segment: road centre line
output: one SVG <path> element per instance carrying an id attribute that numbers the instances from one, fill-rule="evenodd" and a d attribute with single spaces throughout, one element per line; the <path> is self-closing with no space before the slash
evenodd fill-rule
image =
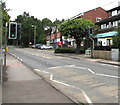
<path id="1" fill-rule="evenodd" d="M 79 90 L 83 93 L 84 97 L 88 103 L 89 105 L 93 105 L 92 102 L 85 92 L 85 91 L 81 89 L 78 87 L 73 86 L 65 83 L 63 82 L 58 81 L 53 79 L 53 74 L 45 71 L 42 71 L 38 69 L 33 69 L 36 71 L 42 72 L 45 73 L 50 74 L 50 78 L 49 79 L 54 82 L 62 85 L 74 88 Z"/>

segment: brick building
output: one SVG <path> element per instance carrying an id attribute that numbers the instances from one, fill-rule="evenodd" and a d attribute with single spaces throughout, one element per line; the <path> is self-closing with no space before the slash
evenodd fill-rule
<path id="1" fill-rule="evenodd" d="M 106 11 L 107 10 L 102 9 L 104 8 L 99 7 L 94 9 L 93 9 L 79 14 L 71 18 L 71 19 L 82 18 L 91 20 L 95 25 L 96 22 L 100 22 L 100 21 L 105 19 L 108 18 L 109 15 L 108 14 Z M 47 42 L 46 43 L 51 45 L 56 43 L 60 41 L 60 35 L 57 39 L 56 36 L 55 38 L 56 34 L 52 34 L 48 36 L 47 37 Z M 67 40 L 69 45 L 70 45 L 74 46 L 75 44 L 75 40 L 73 38 L 71 39 L 68 38 Z M 88 40 L 84 43 L 88 43 L 84 46 L 87 48 L 91 46 L 91 44 L 89 43 L 91 43 L 90 39 L 86 39 Z M 66 39 L 62 38 L 63 39 L 63 43 L 67 42 L 66 41 Z"/>
<path id="2" fill-rule="evenodd" d="M 108 18 L 108 13 L 106 12 L 107 11 L 100 7 L 93 9 L 79 14 L 71 18 L 71 19 L 80 18 L 86 19 L 90 20 L 94 23 L 98 22 L 104 19 Z"/>

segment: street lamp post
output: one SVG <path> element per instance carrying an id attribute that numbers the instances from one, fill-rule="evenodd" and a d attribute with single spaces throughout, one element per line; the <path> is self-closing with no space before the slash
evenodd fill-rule
<path id="1" fill-rule="evenodd" d="M 36 26 L 34 25 L 31 26 L 34 28 L 34 48 L 35 50 L 36 38 Z"/>

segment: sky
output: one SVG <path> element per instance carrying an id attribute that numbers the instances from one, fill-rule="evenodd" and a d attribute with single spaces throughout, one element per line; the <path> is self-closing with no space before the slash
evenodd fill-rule
<path id="1" fill-rule="evenodd" d="M 7 13 L 11 16 L 11 20 L 15 20 L 16 19 L 18 15 L 22 15 L 24 11 L 30 14 L 30 16 L 34 16 L 34 17 L 39 19 L 42 20 L 43 18 L 47 18 L 51 20 L 51 21 L 55 21 L 56 19 L 56 18 L 60 20 L 64 19 L 66 20 L 74 16 L 80 14 L 78 13 L 82 13 L 98 7 L 101 7 L 105 9 L 106 10 L 108 10 L 118 6 L 118 3 L 120 0 L 3 0 L 6 4 L 6 8 L 12 10 Z"/>

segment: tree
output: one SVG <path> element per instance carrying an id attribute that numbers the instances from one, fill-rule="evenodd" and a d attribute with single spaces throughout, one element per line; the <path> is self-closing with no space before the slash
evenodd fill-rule
<path id="1" fill-rule="evenodd" d="M 83 39 L 84 36 L 85 38 L 86 34 L 85 33 L 87 28 L 92 27 L 95 25 L 89 20 L 84 19 L 80 18 L 82 19 L 75 19 L 66 21 L 61 24 L 59 30 L 63 36 L 67 36 L 74 37 L 76 40 L 77 47 L 76 51 L 77 55 L 79 52 L 81 43 Z"/>
<path id="2" fill-rule="evenodd" d="M 2 29 L 3 37 L 2 35 L 3 39 L 2 40 L 4 44 L 5 40 L 4 42 L 5 39 L 5 33 L 6 23 L 8 23 L 10 18 L 9 14 L 8 16 L 8 11 L 10 11 L 10 9 L 7 9 L 6 6 L 5 2 L 1 2 L 2 8 L 1 7 L 2 13 L 2 25 L 3 25 Z"/>
<path id="3" fill-rule="evenodd" d="M 43 21 L 39 20 L 33 16 L 30 16 L 29 13 L 24 12 L 22 15 L 17 16 L 17 19 L 15 20 L 17 23 L 21 23 L 21 37 L 20 41 L 24 46 L 28 46 L 29 45 L 29 41 L 30 42 L 34 43 L 34 30 L 32 26 L 34 26 L 32 25 L 36 26 L 36 43 L 46 42 L 44 41 L 46 40 L 42 38 L 44 35 L 44 31 L 42 26 L 42 22 Z"/>
<path id="4" fill-rule="evenodd" d="M 45 34 L 46 35 L 50 35 L 51 33 L 53 24 L 51 20 L 47 18 L 44 18 L 42 21 L 42 26 L 44 30 Z"/>
<path id="5" fill-rule="evenodd" d="M 118 28 L 117 32 L 118 30 L 118 35 L 114 36 L 113 39 L 113 47 L 118 48 L 120 49 L 120 24 L 119 23 Z"/>

